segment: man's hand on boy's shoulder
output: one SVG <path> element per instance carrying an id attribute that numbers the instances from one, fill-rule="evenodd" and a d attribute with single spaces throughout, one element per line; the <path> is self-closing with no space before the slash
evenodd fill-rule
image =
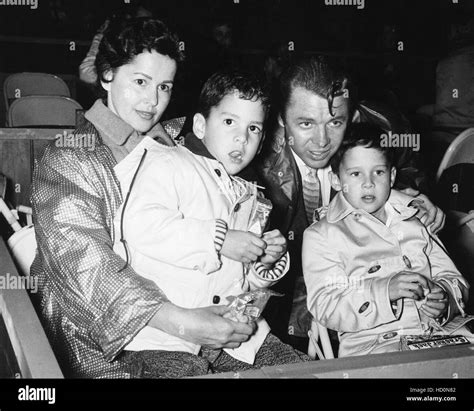
<path id="1" fill-rule="evenodd" d="M 426 227 L 430 227 L 431 232 L 435 234 L 441 230 L 444 226 L 445 222 L 445 214 L 441 209 L 431 202 L 429 198 L 426 195 L 418 193 L 420 192 L 411 188 L 407 188 L 400 191 L 403 193 L 410 196 L 415 197 L 410 203 L 410 206 L 418 209 L 417 216 L 420 220 Z"/>

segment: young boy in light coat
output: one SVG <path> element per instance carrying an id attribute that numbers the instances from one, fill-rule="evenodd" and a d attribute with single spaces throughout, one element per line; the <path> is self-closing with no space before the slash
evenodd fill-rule
<path id="1" fill-rule="evenodd" d="M 416 210 L 408 207 L 391 205 L 388 200 L 396 175 L 396 170 L 392 165 L 393 158 L 390 148 L 380 146 L 383 130 L 367 124 L 352 125 L 346 135 L 339 150 L 331 160 L 332 173 L 331 184 L 338 193 L 331 202 L 325 217 L 305 230 L 302 255 L 304 279 L 308 292 L 307 306 L 314 318 L 325 327 L 338 331 L 340 343 L 339 357 L 394 351 L 399 350 L 401 335 L 418 335 L 428 333 L 439 325 L 444 325 L 463 310 L 468 284 L 435 238 L 415 216 Z"/>
<path id="2" fill-rule="evenodd" d="M 114 249 L 141 275 L 157 283 L 172 303 L 185 308 L 192 308 L 229 303 L 227 297 L 236 296 L 251 289 L 270 286 L 287 272 L 289 265 L 285 239 L 278 230 L 264 233 L 255 215 L 262 210 L 256 185 L 234 176 L 247 166 L 256 154 L 260 146 L 267 107 L 267 97 L 257 81 L 241 73 L 233 72 L 221 72 L 214 75 L 207 81 L 201 93 L 198 111 L 193 120 L 193 132 L 186 137 L 186 146 L 171 147 L 162 145 L 147 137 L 115 168 L 125 199 L 115 220 L 116 239 Z M 147 326 L 124 348 L 131 351 L 150 350 L 183 351 L 197 355 L 202 347 L 185 339 L 186 329 L 181 329 L 182 339 Z M 250 339 L 237 348 L 224 350 L 239 361 L 253 364 L 256 354 L 268 335 L 269 327 L 261 317 L 257 322 L 257 329 Z"/>

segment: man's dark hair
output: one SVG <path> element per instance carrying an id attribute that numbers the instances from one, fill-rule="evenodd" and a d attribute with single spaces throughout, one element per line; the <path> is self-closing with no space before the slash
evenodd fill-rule
<path id="1" fill-rule="evenodd" d="M 357 147 L 373 148 L 383 153 L 389 167 L 391 168 L 394 164 L 394 150 L 387 146 L 383 146 L 382 143 L 383 139 L 388 137 L 387 133 L 381 128 L 375 125 L 368 123 L 356 123 L 350 125 L 346 131 L 344 138 L 339 148 L 329 161 L 333 172 L 339 175 L 339 168 L 345 154 L 352 148 Z"/>
<path id="2" fill-rule="evenodd" d="M 280 106 L 280 112 L 283 118 L 291 96 L 292 90 L 296 87 L 301 87 L 318 95 L 328 100 L 329 113 L 334 116 L 332 108 L 334 98 L 338 96 L 348 95 L 349 107 L 349 113 L 352 115 L 357 100 L 356 95 L 356 90 L 349 77 L 337 62 L 324 56 L 302 57 L 285 69 L 280 78 L 279 94 Z"/>
<path id="3" fill-rule="evenodd" d="M 269 96 L 268 91 L 261 79 L 253 74 L 240 70 L 224 70 L 215 73 L 206 81 L 201 91 L 199 98 L 197 112 L 202 114 L 206 119 L 209 115 L 212 107 L 216 107 L 224 97 L 235 92 L 239 93 L 239 98 L 252 101 L 261 101 L 267 113 L 269 105 Z"/>
<path id="4" fill-rule="evenodd" d="M 165 24 L 159 20 L 152 18 L 138 18 L 126 20 L 120 19 L 113 20 L 105 32 L 99 48 L 95 63 L 98 77 L 98 89 L 103 97 L 104 91 L 100 85 L 100 82 L 109 82 L 104 78 L 105 73 L 111 70 L 113 71 L 122 66 L 129 63 L 138 55 L 144 51 L 154 51 L 167 56 L 174 60 L 178 63 L 184 60 L 184 55 L 180 49 L 178 39 L 175 34 L 171 33 Z"/>

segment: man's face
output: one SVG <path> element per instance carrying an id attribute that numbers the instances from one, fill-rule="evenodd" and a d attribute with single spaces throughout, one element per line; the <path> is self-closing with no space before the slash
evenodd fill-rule
<path id="1" fill-rule="evenodd" d="M 279 123 L 285 127 L 285 132 L 288 143 L 296 154 L 302 159 L 307 166 L 317 169 L 326 167 L 330 159 L 340 146 L 349 120 L 349 112 L 348 99 L 341 96 L 334 98 L 332 108 L 334 116 L 329 113 L 328 100 L 302 87 L 295 87 L 292 91 L 283 119 Z"/>
<path id="2" fill-rule="evenodd" d="M 224 167 L 230 175 L 235 175 L 245 168 L 255 156 L 259 147 L 262 136 L 263 124 L 265 116 L 265 109 L 260 100 L 252 101 L 239 98 L 238 92 L 225 96 L 217 106 L 212 108 L 207 119 L 198 113 L 194 118 L 193 130 L 197 137 L 202 139 L 204 144 L 208 150 Z"/>

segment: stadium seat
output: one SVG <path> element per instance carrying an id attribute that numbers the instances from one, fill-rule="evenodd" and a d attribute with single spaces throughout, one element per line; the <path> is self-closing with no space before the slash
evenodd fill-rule
<path id="1" fill-rule="evenodd" d="M 8 111 L 8 123 L 10 127 L 43 127 L 47 126 L 54 127 L 74 127 L 76 124 L 76 110 L 81 110 L 82 106 L 77 102 L 71 98 L 59 96 L 43 96 L 29 96 L 18 99 L 13 102 Z"/>
<path id="2" fill-rule="evenodd" d="M 23 72 L 12 74 L 5 79 L 3 89 L 4 93 L 5 105 L 7 111 L 14 100 L 31 95 L 53 95 L 58 96 L 71 97 L 70 91 L 66 83 L 59 77 L 51 74 Z"/>
<path id="3" fill-rule="evenodd" d="M 438 182 L 443 172 L 443 171 L 456 164 L 465 163 L 474 163 L 474 128 L 470 128 L 465 130 L 459 135 L 455 139 L 449 146 L 439 166 L 436 177 Z"/>

